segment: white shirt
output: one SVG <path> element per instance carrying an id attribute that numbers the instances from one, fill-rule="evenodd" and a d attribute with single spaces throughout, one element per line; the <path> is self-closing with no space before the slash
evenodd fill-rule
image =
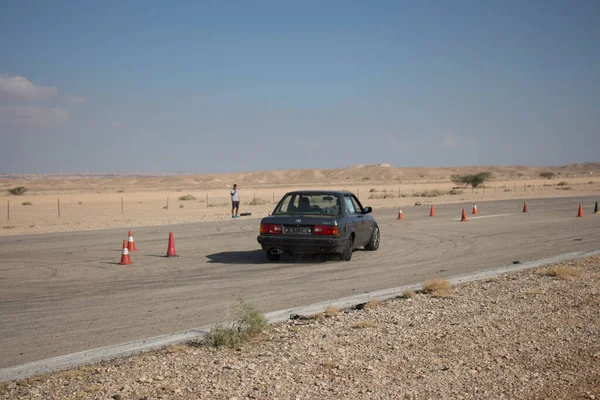
<path id="1" fill-rule="evenodd" d="M 232 189 L 231 192 L 231 201 L 239 201 L 239 197 L 237 189 Z"/>

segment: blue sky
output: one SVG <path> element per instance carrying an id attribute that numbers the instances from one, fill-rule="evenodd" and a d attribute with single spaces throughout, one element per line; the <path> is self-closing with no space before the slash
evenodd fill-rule
<path id="1" fill-rule="evenodd" d="M 207 1 L 189 2 L 127 1 L 84 2 L 74 1 L 4 1 L 0 5 L 0 173 L 98 172 L 186 172 L 193 173 L 302 168 L 336 168 L 361 163 L 390 163 L 395 166 L 524 165 L 553 165 L 600 160 L 600 2 L 596 0 L 560 1 L 319 1 L 289 2 Z"/>

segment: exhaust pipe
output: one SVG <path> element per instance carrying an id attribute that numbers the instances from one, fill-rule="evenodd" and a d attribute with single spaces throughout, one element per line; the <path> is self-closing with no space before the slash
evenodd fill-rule
<path id="1" fill-rule="evenodd" d="M 281 249 L 275 248 L 273 249 L 271 249 L 270 253 L 275 255 L 279 255 L 284 253 L 283 252 Z"/>

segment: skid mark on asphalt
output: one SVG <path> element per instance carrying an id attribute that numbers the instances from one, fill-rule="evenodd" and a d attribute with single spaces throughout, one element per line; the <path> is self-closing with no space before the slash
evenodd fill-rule
<path id="1" fill-rule="evenodd" d="M 506 213 L 504 214 L 485 215 L 481 216 L 467 216 L 468 221 L 469 220 L 476 219 L 489 218 L 507 216 L 514 215 L 514 213 Z M 453 221 L 458 221 L 462 220 L 459 218 L 455 218 L 457 219 L 453 219 Z"/>

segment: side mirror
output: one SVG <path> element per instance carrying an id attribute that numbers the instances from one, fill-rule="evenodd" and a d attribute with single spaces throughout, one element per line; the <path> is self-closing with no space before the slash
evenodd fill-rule
<path id="1" fill-rule="evenodd" d="M 372 212 L 372 208 L 370 207 L 365 207 L 363 213 L 363 214 L 367 214 Z"/>

